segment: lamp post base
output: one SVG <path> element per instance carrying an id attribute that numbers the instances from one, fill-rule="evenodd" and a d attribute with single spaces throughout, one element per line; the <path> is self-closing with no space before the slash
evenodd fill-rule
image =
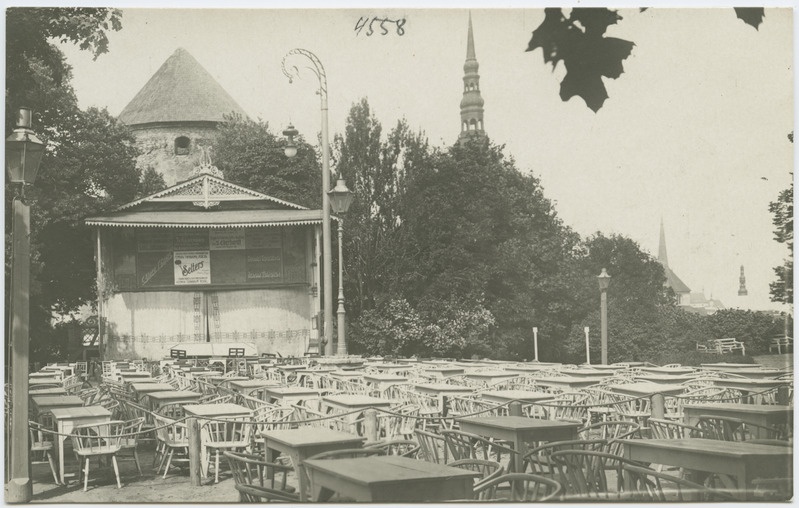
<path id="1" fill-rule="evenodd" d="M 12 478 L 5 486 L 5 495 L 4 499 L 6 503 L 27 503 L 31 501 L 32 497 L 32 482 L 30 478 Z"/>

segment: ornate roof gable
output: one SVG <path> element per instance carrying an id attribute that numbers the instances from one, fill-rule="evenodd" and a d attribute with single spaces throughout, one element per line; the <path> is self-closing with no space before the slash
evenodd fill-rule
<path id="1" fill-rule="evenodd" d="M 126 210 L 147 203 L 181 203 L 190 202 L 205 209 L 219 205 L 222 201 L 268 201 L 282 205 L 289 208 L 306 211 L 306 207 L 292 203 L 248 189 L 207 173 L 203 173 L 195 177 L 151 195 L 121 206 L 116 211 Z"/>

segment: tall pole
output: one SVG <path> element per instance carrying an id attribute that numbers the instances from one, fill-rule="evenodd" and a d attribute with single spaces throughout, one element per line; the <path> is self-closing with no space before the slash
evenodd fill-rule
<path id="1" fill-rule="evenodd" d="M 323 173 L 322 178 L 322 210 L 323 270 L 323 300 L 325 355 L 333 356 L 333 343 L 332 324 L 333 318 L 332 307 L 333 303 L 332 280 L 332 252 L 329 197 L 327 193 L 330 187 L 328 116 L 328 104 L 327 83 L 325 70 L 321 62 L 316 55 L 306 49 L 296 48 L 288 52 L 282 62 L 282 68 L 290 83 L 293 82 L 294 77 L 299 77 L 299 70 L 295 65 L 287 69 L 286 60 L 290 55 L 301 55 L 311 61 L 313 67 L 307 66 L 317 77 L 319 82 L 317 93 L 320 97 L 321 103 L 321 133 Z"/>
<path id="2" fill-rule="evenodd" d="M 12 328 L 11 332 L 12 354 L 12 400 L 10 481 L 6 484 L 5 501 L 11 503 L 26 503 L 32 499 L 32 485 L 30 477 L 29 440 L 28 422 L 29 328 L 30 244 L 30 207 L 19 197 L 14 198 L 13 205 L 12 241 L 13 245 L 13 268 L 12 277 L 15 289 L 12 296 Z"/>
<path id="3" fill-rule="evenodd" d="M 590 359 L 590 342 L 589 338 L 590 328 L 588 327 L 584 327 L 585 338 L 586 354 L 586 364 L 589 365 L 591 364 Z"/>
<path id="4" fill-rule="evenodd" d="M 338 224 L 338 278 L 339 282 L 338 293 L 338 307 L 337 311 L 338 327 L 338 339 L 337 356 L 347 356 L 345 309 L 344 305 L 345 301 L 343 283 L 343 252 L 342 248 L 343 240 L 343 220 L 339 215 Z"/>
<path id="5" fill-rule="evenodd" d="M 538 361 L 538 329 L 537 327 L 533 327 L 534 341 L 534 361 Z"/>
<path id="6" fill-rule="evenodd" d="M 607 289 L 602 289 L 601 292 L 601 362 L 604 366 L 608 364 L 608 340 L 607 317 Z"/>

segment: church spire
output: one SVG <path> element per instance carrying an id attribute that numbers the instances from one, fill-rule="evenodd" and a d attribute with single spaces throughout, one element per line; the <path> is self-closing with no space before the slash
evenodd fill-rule
<path id="1" fill-rule="evenodd" d="M 461 131 L 458 138 L 462 142 L 470 136 L 485 136 L 483 121 L 483 109 L 484 101 L 480 94 L 478 69 L 479 65 L 476 58 L 471 12 L 469 15 L 466 60 L 464 64 L 464 86 L 463 97 L 460 104 L 461 114 Z"/>
<path id="2" fill-rule="evenodd" d="M 744 267 L 742 264 L 740 268 L 739 285 L 738 296 L 747 296 L 748 292 L 746 288 L 746 281 L 744 271 Z"/>
<path id="3" fill-rule="evenodd" d="M 658 260 L 664 267 L 668 267 L 668 259 L 666 247 L 665 233 L 663 221 L 661 216 L 660 233 L 659 245 L 658 256 Z"/>

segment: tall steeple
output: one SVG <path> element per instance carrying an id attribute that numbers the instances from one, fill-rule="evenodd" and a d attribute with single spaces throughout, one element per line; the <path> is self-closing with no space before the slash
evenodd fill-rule
<path id="1" fill-rule="evenodd" d="M 485 136 L 483 123 L 484 101 L 480 94 L 478 69 L 479 65 L 476 58 L 471 13 L 469 15 L 466 60 L 464 64 L 464 86 L 463 97 L 460 104 L 461 112 L 461 131 L 458 138 L 462 142 L 472 136 Z"/>
<path id="2" fill-rule="evenodd" d="M 668 259 L 666 247 L 665 233 L 663 221 L 661 217 L 660 230 L 659 248 L 658 255 L 658 260 L 664 267 L 668 267 Z"/>
<path id="3" fill-rule="evenodd" d="M 747 296 L 748 292 L 746 288 L 746 281 L 744 271 L 744 267 L 742 264 L 740 268 L 739 285 L 738 296 Z"/>

